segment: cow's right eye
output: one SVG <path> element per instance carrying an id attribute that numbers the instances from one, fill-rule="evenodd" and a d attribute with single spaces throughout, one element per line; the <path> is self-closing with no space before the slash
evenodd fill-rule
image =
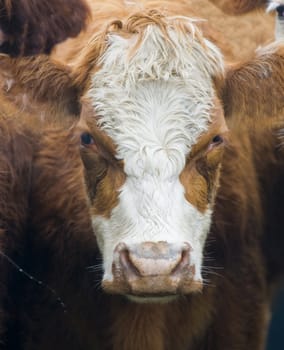
<path id="1" fill-rule="evenodd" d="M 94 144 L 94 140 L 92 136 L 90 136 L 92 135 L 86 132 L 85 131 L 82 135 L 81 133 L 81 144 L 85 146 L 88 146 Z"/>

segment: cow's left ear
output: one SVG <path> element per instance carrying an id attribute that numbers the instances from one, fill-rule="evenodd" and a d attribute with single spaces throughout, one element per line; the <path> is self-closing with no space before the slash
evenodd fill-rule
<path id="1" fill-rule="evenodd" d="M 221 97 L 224 106 L 225 116 L 228 118 L 232 116 L 237 117 L 241 117 L 245 116 L 250 118 L 271 117 L 276 117 L 284 113 L 284 43 L 274 43 L 256 51 L 256 56 L 250 61 L 231 66 L 227 68 L 224 85 L 221 88 Z"/>
<path id="2" fill-rule="evenodd" d="M 45 109 L 48 115 L 56 115 L 77 116 L 80 114 L 81 106 L 80 100 L 81 90 L 75 81 L 70 68 L 51 59 L 50 56 L 42 55 L 18 58 L 0 57 L 0 95 L 4 95 L 5 97 L 22 111 L 26 111 L 40 114 Z M 35 107 L 39 109 L 34 111 Z"/>

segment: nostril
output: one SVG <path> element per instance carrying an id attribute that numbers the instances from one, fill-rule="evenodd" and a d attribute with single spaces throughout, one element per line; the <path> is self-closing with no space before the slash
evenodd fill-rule
<path id="1" fill-rule="evenodd" d="M 283 19 L 284 15 L 284 5 L 281 5 L 277 7 L 276 10 L 278 14 L 279 18 Z"/>
<path id="2" fill-rule="evenodd" d="M 135 266 L 131 260 L 130 255 L 130 253 L 125 244 L 124 247 L 123 246 L 119 253 L 119 259 L 120 265 L 124 271 L 128 273 L 129 274 L 133 274 L 136 276 L 140 276 L 140 272 L 139 271 Z"/>
<path id="3" fill-rule="evenodd" d="M 183 250 L 181 254 L 181 260 L 179 265 L 181 268 L 185 266 L 188 266 L 190 262 L 190 250 L 188 249 L 184 250 Z"/>
<path id="4" fill-rule="evenodd" d="M 185 268 L 189 267 L 190 263 L 190 254 L 191 248 L 189 244 L 185 243 L 185 244 L 181 251 L 180 255 L 180 259 L 179 261 L 172 271 L 172 274 L 178 273 L 185 269 Z"/>
<path id="5" fill-rule="evenodd" d="M 190 254 L 192 249 L 190 245 L 186 242 L 180 245 L 176 245 L 163 242 L 144 242 L 139 244 L 129 246 L 124 243 L 119 243 L 115 249 L 113 268 L 116 270 L 115 274 L 123 275 L 129 279 L 150 276 L 176 276 L 186 274 L 190 269 Z"/>
<path id="6" fill-rule="evenodd" d="M 116 253 L 120 253 L 122 251 L 126 249 L 126 250 L 128 249 L 126 244 L 124 243 L 119 243 L 115 248 L 114 252 Z"/>

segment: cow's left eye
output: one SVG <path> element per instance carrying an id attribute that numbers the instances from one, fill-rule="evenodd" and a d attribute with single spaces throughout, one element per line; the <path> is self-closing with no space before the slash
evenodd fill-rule
<path id="1" fill-rule="evenodd" d="M 219 135 L 216 135 L 212 140 L 212 144 L 214 145 L 218 145 L 222 143 L 223 142 L 223 138 Z"/>
<path id="2" fill-rule="evenodd" d="M 207 152 L 210 152 L 211 151 L 223 143 L 224 140 L 222 136 L 218 135 L 215 135 L 212 139 L 207 149 Z"/>
<path id="3" fill-rule="evenodd" d="M 90 136 L 92 135 L 86 132 L 85 132 L 81 134 L 81 144 L 85 146 L 86 146 L 94 144 L 94 140 L 92 136 Z"/>

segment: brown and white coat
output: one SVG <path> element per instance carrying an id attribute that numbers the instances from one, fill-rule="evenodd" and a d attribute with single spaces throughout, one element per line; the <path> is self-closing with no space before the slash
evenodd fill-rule
<path id="1" fill-rule="evenodd" d="M 283 265 L 281 258 L 281 233 L 283 229 L 283 182 L 284 158 L 275 129 L 282 123 L 284 78 L 282 67 L 284 61 L 283 46 L 274 44 L 258 52 L 253 60 L 230 66 L 224 64 L 220 48 L 206 37 L 207 30 L 204 23 L 192 15 L 185 2 L 147 1 L 144 9 L 130 2 L 126 7 L 123 1 L 92 1 L 95 11 L 93 33 L 87 42 L 81 42 L 82 50 L 69 61 L 75 76 L 75 84 L 83 95 L 81 117 L 77 127 L 68 131 L 46 131 L 29 137 L 27 128 L 20 132 L 36 142 L 27 153 L 26 163 L 31 167 L 27 228 L 24 232 L 25 249 L 12 247 L 14 258 L 32 275 L 54 288 L 66 305 L 66 315 L 48 288 L 41 288 L 29 279 L 21 278 L 21 296 L 13 288 L 13 279 L 9 285 L 11 304 L 16 306 L 7 333 L 9 347 L 15 341 L 12 335 L 18 335 L 17 345 L 25 349 L 50 349 L 173 350 L 226 349 L 235 350 L 264 348 L 272 289 Z M 279 244 L 277 253 L 273 247 L 276 236 Z M 19 133 L 11 126 L 15 139 L 19 140 Z M 4 153 L 12 144 L 4 141 Z M 19 277 L 17 268 L 12 274 Z M 14 204 L 13 190 L 10 199 Z"/>

